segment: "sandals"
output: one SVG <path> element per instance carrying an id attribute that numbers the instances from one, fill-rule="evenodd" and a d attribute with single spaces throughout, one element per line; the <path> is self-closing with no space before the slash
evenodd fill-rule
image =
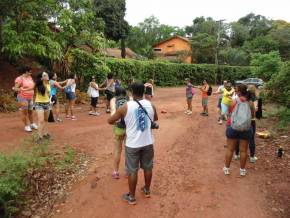
<path id="1" fill-rule="evenodd" d="M 112 178 L 115 179 L 120 179 L 120 176 L 118 172 L 114 171 L 112 174 Z"/>

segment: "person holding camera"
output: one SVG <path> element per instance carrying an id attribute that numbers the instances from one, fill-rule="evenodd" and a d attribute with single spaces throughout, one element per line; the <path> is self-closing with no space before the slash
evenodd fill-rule
<path id="1" fill-rule="evenodd" d="M 128 102 L 117 110 L 108 120 L 109 124 L 113 125 L 121 119 L 124 119 L 126 127 L 125 159 L 127 174 L 128 172 L 128 177 L 129 193 L 124 194 L 122 198 L 131 205 L 136 205 L 135 193 L 136 189 L 139 166 L 144 170 L 145 186 L 141 190 L 146 197 L 150 198 L 150 188 L 152 177 L 154 151 L 153 147 L 154 141 L 152 129 L 158 129 L 159 127 L 157 123 L 158 117 L 155 106 L 149 101 L 143 98 L 145 89 L 144 84 L 140 83 L 133 83 L 131 86 L 133 96 L 133 100 Z"/>

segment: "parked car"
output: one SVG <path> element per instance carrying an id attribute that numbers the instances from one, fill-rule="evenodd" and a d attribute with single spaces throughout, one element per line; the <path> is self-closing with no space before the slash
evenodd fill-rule
<path id="1" fill-rule="evenodd" d="M 254 85 L 258 88 L 263 87 L 264 83 L 265 82 L 261 79 L 257 78 L 250 78 L 243 80 L 239 80 L 235 81 L 235 85 L 243 84 L 248 85 Z"/>

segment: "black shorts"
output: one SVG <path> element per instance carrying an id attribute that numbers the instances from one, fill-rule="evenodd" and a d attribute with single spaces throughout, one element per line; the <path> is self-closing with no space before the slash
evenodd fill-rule
<path id="1" fill-rule="evenodd" d="M 58 96 L 55 95 L 51 96 L 51 102 L 54 104 L 52 105 L 56 105 L 58 101 L 57 98 L 57 97 Z"/>
<path id="2" fill-rule="evenodd" d="M 98 97 L 91 97 L 91 106 L 95 108 L 96 108 L 96 107 L 98 103 Z"/>
<path id="3" fill-rule="evenodd" d="M 144 147 L 138 148 L 132 148 L 125 146 L 125 163 L 128 174 L 136 174 L 140 166 L 143 170 L 152 170 L 153 166 L 154 151 L 153 146 L 154 145 L 149 145 Z"/>
<path id="4" fill-rule="evenodd" d="M 111 101 L 112 98 L 114 98 L 114 92 L 112 92 L 108 90 L 105 91 L 105 92 L 107 100 L 107 101 Z"/>

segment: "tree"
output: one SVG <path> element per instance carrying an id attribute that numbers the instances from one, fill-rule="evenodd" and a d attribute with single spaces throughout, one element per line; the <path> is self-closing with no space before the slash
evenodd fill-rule
<path id="1" fill-rule="evenodd" d="M 132 49 L 139 54 L 144 56 L 148 58 L 153 58 L 153 45 L 161 41 L 176 35 L 184 36 L 186 32 L 182 29 L 177 27 L 161 24 L 157 18 L 153 16 L 150 16 L 152 17 L 147 18 L 142 22 L 138 24 L 139 25 L 135 27 L 131 27 L 130 30 L 128 38 L 128 46 Z"/>
<path id="2" fill-rule="evenodd" d="M 246 41 L 250 38 L 249 29 L 245 26 L 237 22 L 233 22 L 232 24 L 231 22 L 231 31 L 230 36 L 231 46 L 234 47 L 242 47 L 245 42 Z"/>
<path id="3" fill-rule="evenodd" d="M 255 66 L 254 67 L 253 73 L 258 77 L 265 80 L 266 81 L 268 81 L 279 72 L 282 62 L 278 51 L 273 51 L 267 54 L 255 53 L 257 54 L 252 54 L 251 59 L 251 66 Z"/>
<path id="4" fill-rule="evenodd" d="M 209 17 L 207 18 L 202 17 L 198 17 L 193 20 L 193 25 L 185 27 L 186 34 L 190 36 L 192 41 L 193 58 L 199 63 L 215 63 L 216 59 L 218 59 L 218 52 L 224 48 L 228 47 L 229 38 L 227 34 L 227 30 L 228 26 L 220 21 L 216 21 Z"/>
<path id="5" fill-rule="evenodd" d="M 272 30 L 269 32 L 268 36 L 277 42 L 278 47 L 281 57 L 285 60 L 290 60 L 290 23 L 288 23 L 285 21 L 284 21 L 279 20 L 274 22 Z"/>
<path id="6" fill-rule="evenodd" d="M 252 13 L 251 13 L 243 17 L 238 20 L 238 23 L 246 27 L 247 27 L 248 30 L 250 35 L 250 38 L 253 39 L 256 37 L 261 36 L 265 36 L 271 29 L 273 25 L 273 21 L 269 20 L 265 17 L 261 15 L 256 15 Z"/>
<path id="7" fill-rule="evenodd" d="M 127 38 L 129 30 L 129 25 L 125 19 L 124 20 L 126 9 L 126 4 L 125 0 L 94 0 L 94 7 L 95 13 L 97 18 L 102 18 L 105 24 L 105 36 L 110 39 L 117 41 L 121 40 L 122 57 L 125 58 L 126 55 L 125 50 L 125 39 Z"/>
<path id="8" fill-rule="evenodd" d="M 243 47 L 243 49 L 247 51 L 249 53 L 260 53 L 264 54 L 268 53 L 272 51 L 278 51 L 279 46 L 277 42 L 272 39 L 271 37 L 267 36 L 259 36 L 250 41 L 246 41 Z"/>
<path id="9" fill-rule="evenodd" d="M 290 82 L 289 84 L 290 76 L 290 62 L 284 62 L 279 73 L 275 74 L 271 79 L 267 85 L 268 90 L 269 89 L 268 93 L 268 97 L 269 97 L 274 101 L 279 103 L 289 108 L 290 108 Z"/>

